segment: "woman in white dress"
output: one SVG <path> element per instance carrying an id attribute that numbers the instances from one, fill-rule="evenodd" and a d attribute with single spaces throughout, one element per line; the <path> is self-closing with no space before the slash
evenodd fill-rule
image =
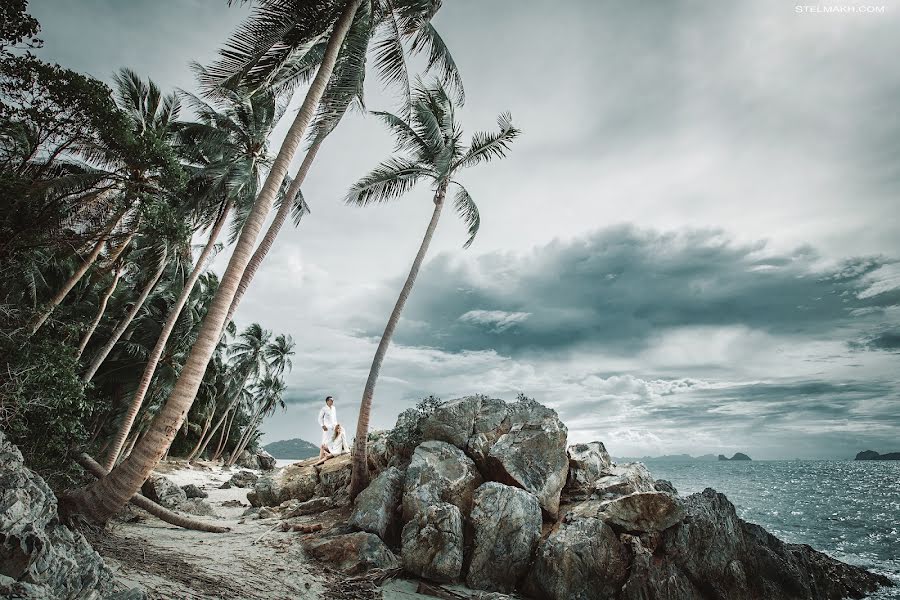
<path id="1" fill-rule="evenodd" d="M 318 465 L 323 463 L 327 460 L 336 456 L 349 453 L 350 449 L 344 429 L 341 424 L 336 424 L 334 428 L 332 436 L 321 446 L 322 457 L 313 465 Z"/>

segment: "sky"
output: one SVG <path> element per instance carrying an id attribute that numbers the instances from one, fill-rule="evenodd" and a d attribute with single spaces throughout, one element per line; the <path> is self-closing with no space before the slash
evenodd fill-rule
<path id="1" fill-rule="evenodd" d="M 900 3 L 838 5 L 876 7 L 876 12 L 814 12 L 785 1 L 630 3 L 594 0 L 446 0 L 433 22 L 450 48 L 466 83 L 466 103 L 457 113 L 467 132 L 496 128 L 496 114 L 509 110 L 522 133 L 506 160 L 469 169 L 459 177 L 480 207 L 482 226 L 474 245 L 464 250 L 465 226 L 449 211 L 445 214 L 384 364 L 374 399 L 372 428 L 390 428 L 399 413 L 429 394 L 448 399 L 476 393 L 513 400 L 520 391 L 558 410 L 573 442 L 600 440 L 617 456 L 746 452 L 755 458 L 847 458 L 864 449 L 900 451 L 900 200 L 900 70 Z M 423 235 L 432 207 L 427 185 L 392 204 L 357 209 L 341 203 L 349 186 L 393 151 L 390 136 L 373 117 L 353 112 L 324 144 L 302 190 L 313 212 L 295 229 L 284 229 L 235 316 L 239 327 L 255 321 L 274 332 L 290 334 L 297 343 L 286 397 L 288 408 L 264 422 L 264 442 L 290 438 L 318 439 L 315 417 L 325 395 L 335 395 L 339 421 L 354 429 L 361 393 L 379 337 Z M 43 25 L 44 58 L 109 81 L 115 69 L 126 65 L 166 88 L 195 89 L 189 62 L 207 64 L 250 9 L 212 0 L 31 0 L 30 9 Z M 399 96 L 368 77 L 365 101 L 369 110 L 398 110 Z M 221 272 L 230 250 L 224 249 L 212 266 Z"/>

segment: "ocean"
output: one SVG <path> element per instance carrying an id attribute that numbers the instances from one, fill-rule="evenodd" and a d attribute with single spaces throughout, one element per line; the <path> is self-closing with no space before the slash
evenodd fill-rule
<path id="1" fill-rule="evenodd" d="M 702 461 L 678 462 L 648 461 L 646 465 L 655 478 L 670 480 L 681 495 L 699 492 L 708 487 L 725 494 L 736 507 L 738 513 L 744 520 L 761 525 L 786 542 L 807 544 L 845 562 L 863 566 L 886 575 L 900 586 L 900 461 L 820 461 L 798 460 L 735 462 Z M 879 600 L 900 598 L 900 587 L 886 588 L 871 597 Z"/>
<path id="2" fill-rule="evenodd" d="M 655 478 L 670 480 L 682 496 L 710 487 L 726 495 L 744 520 L 759 524 L 784 541 L 807 544 L 844 562 L 863 566 L 892 578 L 897 588 L 884 588 L 870 598 L 881 600 L 900 599 L 900 461 L 796 461 L 690 461 L 680 462 L 648 461 L 646 465 Z M 277 460 L 279 467 L 297 461 Z"/>

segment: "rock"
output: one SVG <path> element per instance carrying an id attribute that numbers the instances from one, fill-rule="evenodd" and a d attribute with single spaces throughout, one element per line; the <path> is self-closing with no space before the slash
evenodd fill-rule
<path id="1" fill-rule="evenodd" d="M 175 509 L 187 500 L 187 495 L 183 489 L 164 476 L 156 474 L 152 474 L 143 485 L 142 490 L 143 495 L 160 505 L 166 508 Z"/>
<path id="2" fill-rule="evenodd" d="M 21 453 L 0 431 L 0 598 L 86 599 L 101 598 L 113 593 L 113 574 L 80 533 L 71 531 L 60 522 L 57 511 L 57 500 L 44 480 L 25 466 Z"/>
<path id="3" fill-rule="evenodd" d="M 551 600 L 568 600 L 596 598 L 615 598 L 629 571 L 629 552 L 621 543 L 612 528 L 598 518 L 583 518 L 562 524 L 538 545 L 532 568 L 529 572 L 525 587 L 530 595 Z"/>
<path id="4" fill-rule="evenodd" d="M 367 458 L 370 475 L 376 476 L 386 469 L 391 465 L 394 454 L 391 449 L 388 437 L 389 437 L 390 431 L 375 431 L 368 434 Z"/>
<path id="5" fill-rule="evenodd" d="M 254 507 L 250 507 L 245 510 L 241 515 L 243 517 L 247 517 L 255 515 L 258 515 L 261 509 L 262 508 Z"/>
<path id="6" fill-rule="evenodd" d="M 741 453 L 736 453 L 729 460 L 725 455 L 719 454 L 718 457 L 718 461 L 748 461 L 752 460 L 748 455 Z"/>
<path id="7" fill-rule="evenodd" d="M 645 548 L 639 538 L 626 535 L 624 537 L 632 557 L 629 577 L 622 588 L 622 600 L 699 600 L 706 597 L 668 556 L 654 556 L 652 550 Z"/>
<path id="8" fill-rule="evenodd" d="M 371 568 L 388 569 L 398 568 L 399 562 L 396 557 L 377 535 L 365 532 L 357 532 L 324 538 L 315 538 L 304 543 L 304 549 L 309 556 L 315 559 L 326 563 L 331 567 L 336 568 L 348 575 L 354 575 L 362 573 Z"/>
<path id="9" fill-rule="evenodd" d="M 397 512 L 401 501 L 404 481 L 404 473 L 395 467 L 389 467 L 379 475 L 355 499 L 353 510 L 349 519 L 349 524 L 360 530 L 376 534 L 383 540 L 391 542 L 396 536 L 391 534 L 397 521 Z"/>
<path id="10" fill-rule="evenodd" d="M 226 507 L 237 508 L 247 506 L 239 500 L 234 499 L 220 502 L 221 506 Z"/>
<path id="11" fill-rule="evenodd" d="M 684 519 L 685 513 L 680 501 L 667 493 L 652 491 L 654 492 L 639 492 L 618 498 L 604 503 L 598 515 L 602 520 L 617 529 L 628 532 L 647 532 L 662 531 L 678 523 Z"/>
<path id="12" fill-rule="evenodd" d="M 335 503 L 331 498 L 325 497 L 319 497 L 303 502 L 291 501 L 290 505 L 284 509 L 282 514 L 284 518 L 293 518 L 306 515 L 320 513 L 335 507 Z"/>
<path id="13" fill-rule="evenodd" d="M 256 456 L 249 451 L 244 449 L 234 464 L 240 467 L 247 469 L 258 469 L 259 465 L 257 461 Z"/>
<path id="14" fill-rule="evenodd" d="M 526 573 L 534 550 L 540 538 L 542 520 L 539 502 L 533 495 L 521 489 L 494 482 L 488 482 L 479 487 L 474 496 L 473 506 L 469 519 L 473 534 L 471 554 L 466 581 L 470 587 L 490 591 L 511 592 Z"/>
<path id="15" fill-rule="evenodd" d="M 659 479 L 654 482 L 654 488 L 658 491 L 668 493 L 674 496 L 678 495 L 677 489 L 674 486 L 670 481 L 661 479 Z"/>
<path id="16" fill-rule="evenodd" d="M 872 592 L 880 585 L 890 585 L 888 578 L 867 572 L 864 568 L 844 564 L 805 545 L 784 543 L 757 525 L 744 522 L 737 515 L 734 507 L 724 495 L 708 489 L 699 494 L 692 494 L 683 500 L 687 516 L 683 523 L 665 532 L 661 547 L 655 551 L 650 567 L 650 576 L 658 580 L 664 576 L 658 569 L 681 574 L 704 588 L 703 594 L 684 598 L 765 598 L 773 600 L 786 600 L 794 598 L 859 598 Z M 666 557 L 667 565 L 656 559 L 661 555 Z"/>
<path id="17" fill-rule="evenodd" d="M 510 404 L 510 420 L 513 424 L 508 433 L 502 434 L 487 455 L 486 470 L 490 479 L 522 488 L 536 496 L 542 509 L 552 518 L 558 513 L 561 491 L 566 482 L 569 464 L 566 448 L 567 429 L 558 418 L 556 412 L 533 401 Z"/>
<path id="18" fill-rule="evenodd" d="M 234 474 L 227 483 L 232 487 L 246 488 L 250 487 L 254 487 L 255 483 L 259 480 L 259 476 L 254 472 L 246 470 L 242 470 Z"/>
<path id="19" fill-rule="evenodd" d="M 460 450 L 446 442 L 428 441 L 419 445 L 415 450 L 406 473 L 402 503 L 402 522 L 406 523 L 431 505 L 444 502 L 457 506 L 464 515 L 469 514 L 475 489 L 482 483 L 482 479 L 472 460 Z"/>
<path id="20" fill-rule="evenodd" d="M 261 507 L 257 513 L 260 519 L 267 519 L 276 517 L 278 515 L 272 508 L 268 507 Z"/>
<path id="21" fill-rule="evenodd" d="M 569 465 L 569 470 L 564 492 L 570 499 L 587 499 L 593 493 L 595 484 L 600 478 L 613 475 L 613 465 L 610 457 L 602 442 L 592 442 L 584 444 L 577 444 L 569 446 L 567 450 Z"/>
<path id="22" fill-rule="evenodd" d="M 315 489 L 315 495 L 332 497 L 342 495 L 346 496 L 346 489 L 350 481 L 352 466 L 351 454 L 344 454 L 329 460 L 320 466 L 316 467 L 317 471 L 318 483 Z"/>
<path id="23" fill-rule="evenodd" d="M 656 491 L 654 478 L 642 463 L 628 463 L 623 465 L 613 465 L 610 475 L 604 476 L 595 481 L 593 497 L 604 499 L 611 499 L 638 492 L 647 492 Z"/>
<path id="24" fill-rule="evenodd" d="M 311 499 L 315 493 L 318 482 L 318 474 L 316 468 L 312 466 L 302 466 L 290 465 L 274 471 L 271 475 L 266 475 L 259 478 L 254 485 L 254 489 L 248 493 L 248 500 L 254 506 L 277 506 L 286 500 L 295 499 L 302 502 Z"/>
<path id="25" fill-rule="evenodd" d="M 440 582 L 451 582 L 459 579 L 463 564 L 463 531 L 462 516 L 457 506 L 445 503 L 430 505 L 404 526 L 402 533 L 402 551 L 401 556 L 404 568 L 413 575 Z"/>
<path id="26" fill-rule="evenodd" d="M 275 469 L 276 465 L 276 460 L 270 453 L 265 450 L 259 450 L 256 454 L 256 459 L 259 469 L 266 471 L 271 471 Z"/>
<path id="27" fill-rule="evenodd" d="M 212 506 L 205 500 L 198 498 L 191 499 L 187 499 L 176 506 L 175 509 L 181 512 L 201 516 L 217 516 Z"/>
<path id="28" fill-rule="evenodd" d="M 187 499 L 200 498 L 207 498 L 208 494 L 195 484 L 190 484 L 181 486 L 185 493 Z"/>
<path id="29" fill-rule="evenodd" d="M 424 419 L 421 425 L 422 439 L 448 442 L 466 452 L 475 462 L 478 467 L 482 470 L 490 449 L 500 436 L 509 431 L 510 426 L 508 405 L 502 400 L 489 398 L 485 396 L 470 396 L 447 402 L 437 407 L 430 416 Z"/>

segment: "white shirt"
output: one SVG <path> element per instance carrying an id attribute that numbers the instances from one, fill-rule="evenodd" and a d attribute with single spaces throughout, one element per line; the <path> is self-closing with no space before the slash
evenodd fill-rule
<path id="1" fill-rule="evenodd" d="M 330 407 L 326 405 L 319 411 L 318 422 L 320 427 L 326 427 L 330 430 L 333 430 L 337 422 L 335 406 Z"/>

